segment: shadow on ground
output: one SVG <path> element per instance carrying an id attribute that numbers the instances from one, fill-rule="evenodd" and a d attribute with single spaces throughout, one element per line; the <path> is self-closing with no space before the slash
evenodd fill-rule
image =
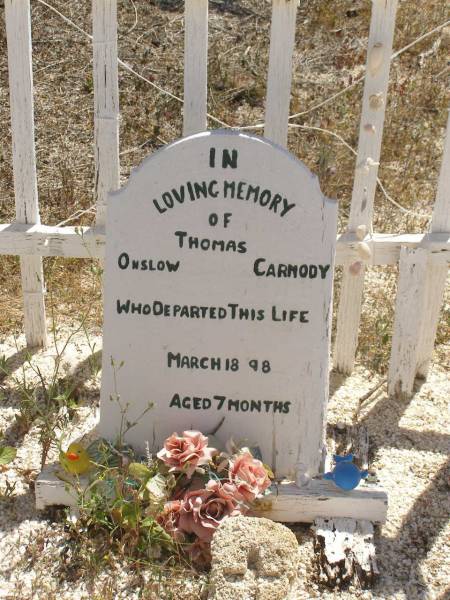
<path id="1" fill-rule="evenodd" d="M 404 591 L 405 594 L 420 594 L 423 589 L 423 598 L 428 598 L 428 584 L 423 578 L 420 566 L 448 521 L 448 514 L 441 514 L 438 507 L 447 506 L 450 476 L 450 460 L 446 461 L 424 491 L 416 500 L 404 518 L 396 538 L 379 537 L 379 546 L 388 545 L 399 558 L 395 577 L 390 583 L 395 589 Z M 429 431 L 420 432 L 399 426 L 399 422 L 413 399 L 399 399 L 383 395 L 362 419 L 360 423 L 368 427 L 370 438 L 370 451 L 372 455 L 379 449 L 383 447 L 430 452 L 445 453 L 445 448 L 450 448 L 450 435 Z M 383 431 L 382 436 L 376 433 L 371 436 L 371 431 L 377 431 L 376 423 L 383 422 Z M 403 556 L 405 548 L 409 548 L 406 562 Z M 380 553 L 381 572 L 383 572 L 383 554 Z M 417 381 L 417 393 L 424 381 Z M 449 598 L 444 594 L 439 598 Z M 405 469 L 409 468 L 409 464 L 405 464 Z"/>

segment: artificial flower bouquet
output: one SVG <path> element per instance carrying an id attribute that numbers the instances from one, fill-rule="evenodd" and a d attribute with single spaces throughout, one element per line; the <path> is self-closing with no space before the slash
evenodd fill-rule
<path id="1" fill-rule="evenodd" d="M 161 461 L 162 473 L 168 469 L 168 473 L 176 475 L 176 483 L 172 490 L 171 499 L 165 503 L 157 519 L 168 534 L 184 545 L 193 562 L 200 563 L 208 563 L 210 558 L 210 544 L 215 530 L 225 518 L 246 514 L 251 508 L 253 501 L 264 493 L 271 483 L 269 469 L 259 460 L 253 457 L 248 448 L 238 449 L 234 446 L 231 453 L 221 453 L 216 449 L 208 446 L 208 438 L 198 431 L 184 431 L 180 437 L 176 432 L 165 441 L 163 449 L 158 452 L 157 457 Z"/>
<path id="2" fill-rule="evenodd" d="M 231 439 L 227 445 L 227 451 L 221 451 L 208 445 L 209 439 L 199 431 L 184 431 L 181 435 L 174 433 L 165 440 L 163 448 L 154 456 L 147 452 L 147 456 L 140 459 L 128 448 L 114 446 L 105 440 L 97 440 L 94 448 L 88 448 L 94 468 L 89 479 L 88 494 L 83 493 L 80 505 L 91 524 L 94 517 L 96 521 L 109 522 L 110 528 L 121 542 L 132 541 L 135 547 L 151 549 L 154 557 L 162 549 L 182 551 L 198 566 L 208 566 L 210 559 L 210 545 L 214 532 L 223 520 L 238 515 L 245 515 L 250 511 L 254 500 L 264 494 L 269 487 L 273 476 L 269 469 L 245 447 L 238 447 Z"/>

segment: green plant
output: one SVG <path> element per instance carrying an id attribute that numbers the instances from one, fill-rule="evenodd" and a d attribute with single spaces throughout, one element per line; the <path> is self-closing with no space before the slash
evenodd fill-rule
<path id="1" fill-rule="evenodd" d="M 5 355 L 1 355 L 3 356 L 0 356 L 0 374 L 8 375 L 9 373 L 9 371 L 7 363 L 7 359 Z"/>
<path id="2" fill-rule="evenodd" d="M 109 550 L 117 552 L 134 560 L 151 560 L 160 556 L 163 551 L 178 554 L 176 543 L 157 521 L 156 517 L 169 497 L 176 478 L 165 478 L 161 476 L 156 461 L 146 464 L 139 462 L 127 462 L 129 455 L 117 466 L 108 466 L 109 458 L 107 449 L 103 458 L 105 464 L 96 463 L 96 471 L 86 489 L 76 480 L 73 484 L 78 493 L 79 521 L 71 525 L 87 532 L 90 537 L 99 537 L 108 542 Z"/>
<path id="3" fill-rule="evenodd" d="M 26 353 L 24 362 L 21 369 L 21 376 L 15 375 L 11 377 L 11 382 L 19 394 L 20 399 L 19 406 L 19 411 L 16 417 L 16 423 L 19 430 L 24 433 L 30 429 L 31 425 L 35 424 L 38 430 L 38 437 L 42 446 L 41 455 L 41 466 L 44 465 L 51 446 L 56 439 L 55 430 L 66 427 L 76 405 L 74 397 L 75 383 L 69 379 L 61 377 L 62 362 L 64 351 L 75 333 L 71 333 L 61 350 L 55 343 L 56 353 L 53 369 L 50 377 L 46 378 L 39 367 L 33 360 L 31 354 Z M 37 380 L 30 377 L 30 372 L 37 376 Z"/>
<path id="4" fill-rule="evenodd" d="M 15 481 L 11 483 L 10 481 L 6 480 L 5 484 L 5 488 L 4 490 L 0 490 L 0 499 L 4 500 L 8 500 L 12 498 L 13 497 L 17 482 Z"/>
<path id="5" fill-rule="evenodd" d="M 78 404 L 78 383 L 75 377 L 67 373 L 65 362 L 67 350 L 81 332 L 86 336 L 91 353 L 88 359 L 92 375 L 97 375 L 100 366 L 94 343 L 92 342 L 86 325 L 89 319 L 92 306 L 88 305 L 82 314 L 79 323 L 67 333 L 58 326 L 53 295 L 52 275 L 58 264 L 55 260 L 47 274 L 50 302 L 51 332 L 52 347 L 54 351 L 53 364 L 50 374 L 45 374 L 30 352 L 19 349 L 18 339 L 15 339 L 16 351 L 23 353 L 23 361 L 18 374 L 10 374 L 5 357 L 0 358 L 0 375 L 8 376 L 11 387 L 16 390 L 20 398 L 16 420 L 16 428 L 22 433 L 27 433 L 33 424 L 36 428 L 39 441 L 41 445 L 41 467 L 43 467 L 52 446 L 58 448 L 59 432 L 67 428 Z M 93 268 L 94 286 L 98 286 L 100 282 L 99 271 Z"/>
<path id="6" fill-rule="evenodd" d="M 15 459 L 17 451 L 16 448 L 9 446 L 0 446 L 0 466 L 6 465 L 10 463 Z"/>

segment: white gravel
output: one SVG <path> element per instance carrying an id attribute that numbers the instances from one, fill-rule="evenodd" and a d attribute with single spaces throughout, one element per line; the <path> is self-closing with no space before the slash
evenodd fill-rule
<path id="1" fill-rule="evenodd" d="M 317 598 L 419 600 L 443 600 L 450 597 L 450 555 L 448 543 L 450 535 L 448 492 L 450 487 L 448 459 L 450 377 L 441 367 L 434 366 L 427 382 L 423 382 L 410 402 L 388 399 L 384 392 L 363 404 L 358 420 L 368 426 L 371 443 L 371 467 L 376 469 L 380 482 L 389 492 L 388 522 L 378 531 L 376 541 L 380 577 L 372 591 L 353 590 L 331 591 L 316 583 L 312 537 L 308 526 L 295 527 L 300 543 L 301 566 L 296 599 Z M 0 344 L 0 356 L 6 355 L 12 375 L 1 382 L 0 427 L 7 441 L 18 448 L 16 460 L 8 467 L 0 467 L 0 600 L 54 599 L 59 600 L 129 600 L 143 598 L 154 600 L 169 598 L 177 600 L 205 597 L 207 586 L 205 577 L 198 579 L 186 574 L 166 574 L 161 578 L 149 569 L 137 574 L 124 563 L 114 562 L 113 567 L 103 568 L 93 577 L 77 577 L 74 582 L 62 576 L 61 565 L 68 555 L 68 535 L 61 521 L 54 523 L 35 511 L 33 483 L 40 466 L 40 447 L 34 427 L 23 436 L 13 425 L 21 402 L 13 378 L 22 376 L 22 355 L 15 349 L 23 347 L 23 338 L 16 341 L 9 339 Z M 65 372 L 76 376 L 79 404 L 73 422 L 74 431 L 82 431 L 95 417 L 99 388 L 99 377 L 91 374 L 89 368 L 90 349 L 84 335 L 76 336 L 65 352 Z M 380 377 L 358 367 L 350 378 L 332 375 L 332 397 L 329 408 L 329 422 L 352 423 L 360 398 L 380 381 Z M 35 353 L 33 360 L 48 377 L 54 364 L 54 349 Z M 101 338 L 92 335 L 91 341 L 96 343 L 96 350 L 101 347 Z M 14 487 L 10 497 L 6 497 L 7 482 Z M 29 368 L 25 365 L 26 377 L 34 377 Z"/>

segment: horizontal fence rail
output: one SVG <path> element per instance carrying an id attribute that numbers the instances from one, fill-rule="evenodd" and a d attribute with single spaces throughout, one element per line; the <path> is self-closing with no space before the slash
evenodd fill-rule
<path id="1" fill-rule="evenodd" d="M 38 225 L 10 224 L 0 224 L 0 255 L 17 255 L 21 256 L 36 255 L 44 257 L 59 256 L 69 258 L 104 258 L 105 230 L 103 226 L 91 227 L 87 226 L 65 227 Z M 450 234 L 446 233 L 418 234 L 407 234 L 375 234 L 365 241 L 371 250 L 372 256 L 367 264 L 374 265 L 392 265 L 399 262 L 401 247 L 418 248 L 427 248 L 429 252 L 429 259 L 432 264 L 447 268 L 447 264 L 450 263 Z M 337 236 L 336 263 L 342 265 L 361 260 L 359 247 L 360 241 L 356 235 L 351 233 L 347 233 Z"/>
<path id="2" fill-rule="evenodd" d="M 336 263 L 344 268 L 334 353 L 335 368 L 349 373 L 354 365 L 360 320 L 365 268 L 371 265 L 400 265 L 400 270 L 389 377 L 389 391 L 396 394 L 411 394 L 416 374 L 426 376 L 431 359 L 450 261 L 450 115 L 436 200 L 429 232 L 418 234 L 400 233 L 390 234 L 372 233 L 373 207 L 382 140 L 398 0 L 373 0 L 359 138 L 350 215 L 346 233 L 337 236 Z M 7 33 L 16 216 L 16 223 L 0 224 L 0 255 L 20 255 L 24 306 L 24 324 L 28 345 L 46 345 L 46 328 L 42 258 L 51 256 L 103 259 L 105 246 L 105 217 L 107 194 L 120 186 L 119 140 L 119 97 L 117 41 L 117 0 L 92 0 L 93 35 L 94 131 L 96 225 L 91 227 L 54 227 L 40 224 L 35 160 L 30 0 L 5 0 L 5 17 Z M 298 0 L 272 0 L 272 10 L 264 135 L 285 148 L 287 143 Z M 205 130 L 207 126 L 208 0 L 185 0 L 185 41 L 183 134 L 188 135 Z M 412 311 L 416 316 L 414 323 L 409 323 Z M 355 263 L 361 263 L 356 270 L 349 268 Z"/>

